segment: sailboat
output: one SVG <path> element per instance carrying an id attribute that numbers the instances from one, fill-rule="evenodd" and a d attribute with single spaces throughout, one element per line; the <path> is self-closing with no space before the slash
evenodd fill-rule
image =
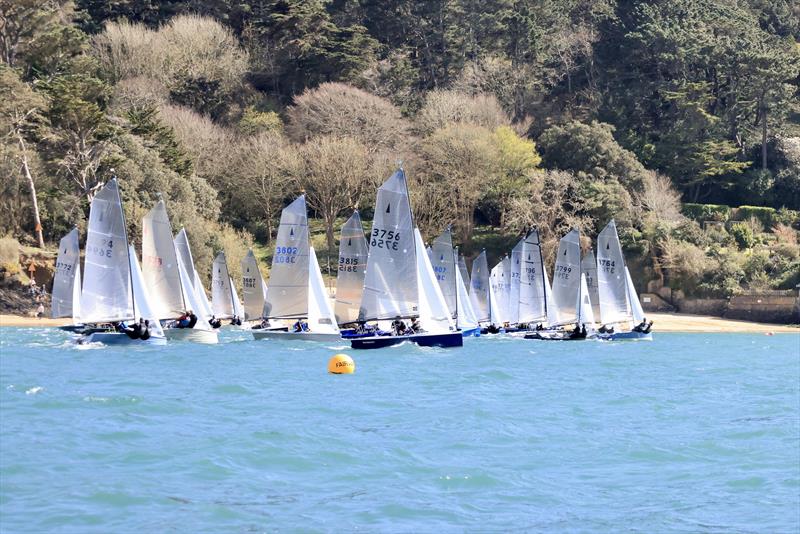
<path id="1" fill-rule="evenodd" d="M 562 326 L 570 324 L 576 324 L 578 320 L 577 314 L 578 310 L 577 304 L 581 283 L 581 266 L 580 235 L 578 229 L 573 229 L 560 240 L 553 277 L 552 288 L 553 302 L 555 306 L 557 319 L 555 324 L 551 323 L 550 326 Z"/>
<path id="2" fill-rule="evenodd" d="M 81 283 L 79 237 L 78 228 L 74 228 L 60 240 L 52 293 L 51 314 L 53 318 L 59 318 L 68 317 L 72 318 L 72 325 L 59 327 L 63 330 L 74 331 L 84 328 L 80 321 L 80 305 Z"/>
<path id="3" fill-rule="evenodd" d="M 149 321 L 149 339 L 132 339 L 124 332 L 111 331 L 93 332 L 82 338 L 81 343 L 100 342 L 106 344 L 165 344 L 166 340 L 151 303 L 133 247 L 128 245 L 124 216 L 117 181 L 114 177 L 96 194 L 91 203 L 86 246 L 85 276 L 80 298 L 81 318 L 86 324 L 96 324 L 137 321 L 140 317 Z"/>
<path id="4" fill-rule="evenodd" d="M 595 328 L 595 317 L 585 274 L 581 273 L 578 291 L 574 305 L 576 312 L 575 328 L 572 330 L 564 330 L 558 331 L 546 330 L 529 332 L 523 337 L 527 339 L 550 340 L 558 341 L 577 340 L 589 339 L 596 337 Z"/>
<path id="5" fill-rule="evenodd" d="M 190 281 L 199 304 L 199 310 L 193 310 L 200 320 L 207 322 L 212 318 L 213 314 L 212 307 L 194 264 L 187 233 L 183 227 L 175 237 L 173 241 L 180 261 L 184 268 Z"/>
<path id="6" fill-rule="evenodd" d="M 282 211 L 265 303 L 262 315 L 265 320 L 291 321 L 294 325 L 273 326 L 251 330 L 255 339 L 299 339 L 311 341 L 339 341 L 341 337 L 334 313 L 323 281 L 315 251 L 310 247 L 305 196 L 301 195 Z M 307 319 L 307 327 L 303 326 L 303 319 Z"/>
<path id="7" fill-rule="evenodd" d="M 519 307 L 518 318 L 519 322 L 528 325 L 529 330 L 535 324 L 540 330 L 553 318 L 555 310 L 550 295 L 550 290 L 544 263 L 538 231 L 533 230 L 524 238 L 520 256 L 521 262 L 521 270 L 519 296 Z"/>
<path id="8" fill-rule="evenodd" d="M 334 309 L 336 320 L 340 326 L 357 322 L 363 292 L 364 278 L 368 255 L 368 248 L 359 212 L 356 210 L 342 227 L 340 237 L 336 293 Z"/>
<path id="9" fill-rule="evenodd" d="M 462 333 L 458 332 L 434 272 L 419 230 L 415 226 L 410 204 L 405 173 L 401 167 L 381 185 L 377 194 L 363 293 L 359 314 L 359 321 L 374 321 L 419 318 L 421 331 L 406 334 L 382 335 L 351 339 L 351 347 L 359 349 L 386 347 L 408 341 L 424 346 L 454 347 L 463 345 Z"/>
<path id="10" fill-rule="evenodd" d="M 231 324 L 239 325 L 241 321 L 241 314 L 243 314 L 242 306 L 236 293 L 235 286 L 229 273 L 225 253 L 221 251 L 217 255 L 214 260 L 212 266 L 212 300 L 211 300 L 213 316 L 219 319 L 232 319 Z"/>
<path id="11" fill-rule="evenodd" d="M 142 221 L 142 269 L 145 282 L 152 299 L 153 307 L 158 319 L 164 321 L 164 331 L 167 339 L 212 344 L 218 343 L 218 335 L 204 318 L 203 305 L 195 290 L 193 283 L 173 241 L 172 229 L 163 200 L 159 200 Z M 193 326 L 183 328 L 176 325 L 174 319 L 190 310 L 198 318 Z"/>
<path id="12" fill-rule="evenodd" d="M 604 327 L 601 331 L 600 338 L 605 339 L 652 339 L 652 334 L 648 331 L 640 331 L 635 328 L 644 322 L 644 314 L 624 259 L 615 223 L 613 218 L 600 233 L 598 237 L 597 270 L 600 318 Z M 608 333 L 604 332 L 608 326 L 622 327 L 624 325 L 631 325 L 627 331 Z"/>
<path id="13" fill-rule="evenodd" d="M 594 317 L 600 317 L 599 299 L 599 295 L 597 283 L 597 261 L 594 252 L 590 249 L 584 256 L 581 262 L 581 267 L 582 273 L 586 275 L 586 281 L 590 297 L 592 301 Z"/>
<path id="14" fill-rule="evenodd" d="M 258 262 L 252 250 L 248 250 L 248 254 L 241 261 L 243 295 L 243 320 L 248 321 L 252 321 L 260 319 L 263 309 L 266 296 L 266 286 L 259 268 Z"/>
<path id="15" fill-rule="evenodd" d="M 488 266 L 486 251 L 484 250 L 473 260 L 470 281 L 470 300 L 478 322 L 485 324 L 489 322 L 490 318 L 490 312 L 489 307 L 490 273 Z"/>
<path id="16" fill-rule="evenodd" d="M 432 267 L 449 310 L 456 323 L 456 327 L 466 337 L 480 335 L 480 329 L 471 306 L 461 274 L 457 264 L 458 250 L 453 248 L 451 230 L 449 227 L 434 240 L 429 256 L 431 259 Z"/>

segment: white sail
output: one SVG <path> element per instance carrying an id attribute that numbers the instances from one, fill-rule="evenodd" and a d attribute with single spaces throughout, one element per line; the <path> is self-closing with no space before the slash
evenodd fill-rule
<path id="1" fill-rule="evenodd" d="M 598 251 L 597 256 L 597 274 L 600 314 L 601 321 L 605 324 L 610 324 L 629 321 L 631 317 L 628 301 L 627 288 L 625 276 L 625 264 L 614 220 L 612 219 L 599 234 L 597 240 Z"/>
<path id="2" fill-rule="evenodd" d="M 212 270 L 212 310 L 214 315 L 218 318 L 231 318 L 234 314 L 232 292 L 230 282 L 230 277 L 224 252 L 220 252 L 213 261 Z"/>
<path id="3" fill-rule="evenodd" d="M 178 255 L 177 259 L 181 285 L 183 289 L 186 302 L 187 311 L 192 311 L 199 319 L 193 328 L 201 330 L 212 330 L 208 321 L 211 315 L 205 308 L 202 298 L 196 289 L 192 279 L 188 273 L 183 263 L 182 256 Z"/>
<path id="4" fill-rule="evenodd" d="M 454 254 L 450 229 L 448 228 L 434 240 L 429 257 L 439 285 L 452 317 L 456 317 L 457 309 L 456 303 L 457 297 L 457 290 L 455 274 L 457 270 L 456 260 Z"/>
<path id="5" fill-rule="evenodd" d="M 282 211 L 270 273 L 269 284 L 262 316 L 269 318 L 302 318 L 308 316 L 308 305 L 309 239 L 305 195 L 301 195 Z"/>
<path id="6" fill-rule="evenodd" d="M 547 312 L 547 321 L 548 325 L 553 326 L 558 324 L 558 309 L 553 298 L 549 278 L 546 269 L 543 270 L 545 289 L 545 300 Z"/>
<path id="7" fill-rule="evenodd" d="M 75 228 L 60 240 L 52 292 L 52 298 L 51 313 L 53 318 L 72 317 L 75 322 L 80 315 L 80 260 L 79 237 L 78 229 Z M 76 300 L 76 287 L 78 296 Z"/>
<path id="8" fill-rule="evenodd" d="M 499 288 L 499 283 L 492 283 L 491 278 L 496 276 L 496 271 L 502 271 L 502 262 L 492 269 L 490 276 L 489 291 L 489 322 L 496 326 L 502 326 L 506 321 L 505 315 L 497 297 L 496 288 Z M 499 278 L 499 273 L 497 273 L 497 277 Z"/>
<path id="9" fill-rule="evenodd" d="M 131 269 L 131 279 L 133 299 L 133 320 L 137 321 L 141 318 L 149 321 L 149 330 L 152 337 L 164 338 L 164 334 L 158 319 L 156 311 L 152 303 L 152 298 L 149 293 L 145 284 L 144 278 L 137 259 L 133 245 L 128 248 L 129 262 Z"/>
<path id="10" fill-rule="evenodd" d="M 459 254 L 458 248 L 456 246 L 454 253 L 458 260 L 458 268 L 460 272 L 462 279 L 466 288 L 469 288 L 471 282 L 468 270 L 467 271 L 466 263 L 465 259 L 463 255 Z"/>
<path id="11" fill-rule="evenodd" d="M 581 272 L 580 263 L 581 259 L 580 250 L 580 238 L 578 229 L 574 229 L 561 239 L 556 259 L 553 281 L 553 298 L 558 311 L 558 320 L 560 324 L 574 323 L 577 319 L 577 310 L 576 305 L 580 288 Z"/>
<path id="12" fill-rule="evenodd" d="M 308 292 L 308 324 L 311 332 L 319 333 L 338 334 L 339 330 L 335 314 L 326 290 L 319 265 L 314 248 L 310 247 L 309 253 Z"/>
<path id="13" fill-rule="evenodd" d="M 423 330 L 430 333 L 445 333 L 455 330 L 455 325 L 429 259 L 425 251 L 425 246 L 419 230 L 415 228 L 414 233 L 416 252 L 416 275 L 419 294 L 418 298 L 419 304 L 419 322 Z"/>
<path id="14" fill-rule="evenodd" d="M 595 317 L 593 311 L 592 303 L 587 284 L 585 275 L 581 273 L 581 281 L 579 295 L 579 299 L 576 305 L 578 309 L 578 316 L 577 323 L 582 326 L 586 327 L 587 332 L 594 330 Z"/>
<path id="15" fill-rule="evenodd" d="M 409 317 L 418 315 L 417 260 L 415 256 L 427 257 L 424 246 L 416 251 L 413 222 L 404 171 L 400 168 L 378 189 L 372 230 L 369 239 L 369 252 L 363 292 L 359 313 L 359 320 L 391 319 L 397 316 Z"/>
<path id="16" fill-rule="evenodd" d="M 460 269 L 456 269 L 457 301 L 456 299 L 457 308 L 456 325 L 459 330 L 469 330 L 478 327 L 478 321 L 475 313 L 472 307 L 470 299 L 464 281 L 463 281 Z"/>
<path id="17" fill-rule="evenodd" d="M 521 257 L 522 263 L 520 285 L 519 323 L 544 323 L 547 319 L 547 309 L 545 272 L 542 258 L 541 247 L 538 233 L 535 229 L 527 235 L 523 243 Z"/>
<path id="18" fill-rule="evenodd" d="M 176 249 L 173 239 L 172 230 L 163 200 L 159 200 L 151 210 L 142 220 L 142 269 L 145 283 L 152 300 L 151 304 L 159 319 L 167 319 L 174 318 L 186 311 L 186 305 L 180 281 Z"/>
<path id="19" fill-rule="evenodd" d="M 581 262 L 581 271 L 586 277 L 587 286 L 593 307 L 593 311 L 595 318 L 600 317 L 599 299 L 599 295 L 597 283 L 597 262 L 593 251 L 590 249 L 584 256 Z"/>
<path id="20" fill-rule="evenodd" d="M 336 318 L 339 324 L 349 323 L 357 320 L 363 292 L 365 274 L 368 256 L 368 247 L 359 213 L 357 209 L 346 222 L 341 229 L 336 290 L 335 310 Z"/>
<path id="21" fill-rule="evenodd" d="M 500 325 L 509 322 L 509 308 L 510 284 L 507 277 L 510 275 L 510 261 L 508 257 L 504 257 L 491 271 L 490 278 L 490 298 L 495 298 L 490 303 L 490 310 L 491 322 L 496 325 Z"/>
<path id="22" fill-rule="evenodd" d="M 244 313 L 240 317 L 244 320 L 250 321 L 261 317 L 265 300 L 264 290 L 262 286 L 263 280 L 259 268 L 257 260 L 252 250 L 248 250 L 246 257 L 242 259 L 241 264 L 243 289 Z"/>
<path id="23" fill-rule="evenodd" d="M 181 260 L 189 276 L 190 280 L 195 281 L 195 268 L 187 233 L 184 228 L 182 228 L 175 236 L 173 242 L 175 246 L 177 253 Z"/>
<path id="24" fill-rule="evenodd" d="M 627 266 L 625 268 L 626 281 L 628 298 L 631 306 L 632 316 L 633 322 L 637 325 L 643 321 L 645 317 L 638 295 L 634 286 Z"/>
<path id="25" fill-rule="evenodd" d="M 240 300 L 234 284 L 233 279 L 229 277 L 229 285 L 231 289 L 232 302 L 232 306 L 233 314 L 240 319 L 243 319 L 244 315 L 244 309 Z"/>
<path id="26" fill-rule="evenodd" d="M 195 293 L 201 305 L 202 314 L 195 312 L 200 317 L 209 320 L 214 314 L 211 303 L 200 279 L 198 272 L 194 269 L 194 287 Z"/>
<path id="27" fill-rule="evenodd" d="M 490 301 L 489 297 L 490 289 L 490 272 L 488 268 L 487 256 L 485 250 L 473 261 L 472 266 L 470 290 L 470 297 L 473 308 L 479 322 L 485 322 L 490 320 Z"/>
<path id="28" fill-rule="evenodd" d="M 133 319 L 133 298 L 131 286 L 131 276 L 127 240 L 124 217 L 116 179 L 112 179 L 99 191 L 92 201 L 87 234 L 84 280 L 81 296 L 81 320 L 87 323 L 97 323 Z"/>
<path id="29" fill-rule="evenodd" d="M 521 239 L 513 249 L 508 264 L 508 282 L 509 286 L 508 313 L 508 319 L 511 324 L 515 324 L 519 323 L 520 307 L 521 274 L 522 266 L 522 251 L 524 244 L 524 239 Z"/>

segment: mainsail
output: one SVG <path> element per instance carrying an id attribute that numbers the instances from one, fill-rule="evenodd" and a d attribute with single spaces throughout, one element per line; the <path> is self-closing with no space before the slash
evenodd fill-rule
<path id="1" fill-rule="evenodd" d="M 264 292 L 262 287 L 263 279 L 260 272 L 257 260 L 252 250 L 248 250 L 248 254 L 242 259 L 241 264 L 243 289 L 244 311 L 243 319 L 248 321 L 256 319 L 260 317 L 262 313 L 264 304 Z"/>
<path id="2" fill-rule="evenodd" d="M 427 256 L 423 246 L 416 255 L 413 220 L 408 195 L 405 173 L 399 168 L 378 190 L 372 229 L 369 239 L 370 245 L 362 299 L 359 311 L 359 320 L 391 319 L 397 316 L 409 317 L 418 315 L 417 260 L 415 255 Z"/>
<path id="3" fill-rule="evenodd" d="M 165 319 L 174 318 L 187 310 L 185 299 L 183 292 L 176 251 L 170 223 L 163 200 L 159 200 L 147 215 L 142 219 L 142 269 L 145 283 L 152 300 L 151 304 L 158 319 Z"/>
<path id="4" fill-rule="evenodd" d="M 457 313 L 457 288 L 455 274 L 457 269 L 452 243 L 451 232 L 449 228 L 435 239 L 431 248 L 431 263 L 442 293 L 450 311 L 451 317 L 455 317 Z"/>
<path id="5" fill-rule="evenodd" d="M 233 300 L 230 280 L 231 281 L 224 252 L 220 252 L 213 261 L 212 268 L 212 310 L 214 315 L 218 318 L 229 318 L 234 315 Z"/>
<path id="6" fill-rule="evenodd" d="M 510 259 L 506 256 L 491 270 L 490 280 L 491 292 L 493 293 L 496 303 L 491 303 L 490 310 L 491 320 L 494 325 L 501 325 L 510 321 L 510 284 L 509 280 L 511 272 Z"/>
<path id="7" fill-rule="evenodd" d="M 581 262 L 581 268 L 582 272 L 585 276 L 590 298 L 592 302 L 594 317 L 600 317 L 599 296 L 597 282 L 597 262 L 593 251 L 590 249 L 584 256 Z"/>
<path id="8" fill-rule="evenodd" d="M 520 286 L 519 323 L 546 322 L 548 313 L 547 306 L 545 273 L 538 231 L 533 230 L 526 237 L 523 243 L 521 256 L 522 264 Z"/>
<path id="9" fill-rule="evenodd" d="M 513 249 L 509 263 L 509 272 L 508 282 L 509 286 L 508 315 L 508 319 L 511 324 L 517 324 L 519 321 L 521 278 L 521 269 L 522 249 L 524 245 L 524 239 L 521 239 Z"/>
<path id="10" fill-rule="evenodd" d="M 461 276 L 466 288 L 470 288 L 470 278 L 469 273 L 467 269 L 466 262 L 464 256 L 459 254 L 457 247 L 454 253 L 458 260 L 458 267 L 460 271 Z"/>
<path id="11" fill-rule="evenodd" d="M 490 301 L 489 297 L 490 287 L 490 272 L 488 266 L 486 251 L 485 250 L 473 261 L 472 266 L 470 290 L 470 300 L 479 322 L 485 322 L 490 320 Z"/>
<path id="12" fill-rule="evenodd" d="M 561 239 L 558 250 L 553 278 L 553 298 L 558 311 L 558 320 L 560 324 L 576 323 L 577 318 L 577 309 L 576 305 L 580 288 L 581 273 L 580 260 L 580 237 L 578 229 L 574 229 Z"/>
<path id="13" fill-rule="evenodd" d="M 52 305 L 51 312 L 53 318 L 72 317 L 74 322 L 80 318 L 80 260 L 79 237 L 79 229 L 75 228 L 60 240 L 52 293 Z"/>
<path id="14" fill-rule="evenodd" d="M 299 318 L 308 316 L 309 237 L 305 196 L 301 195 L 282 211 L 270 273 L 269 284 L 263 311 L 263 316 L 267 318 Z"/>
<path id="15" fill-rule="evenodd" d="M 599 234 L 597 240 L 598 251 L 597 258 L 597 276 L 599 297 L 600 319 L 605 324 L 610 324 L 629 321 L 631 317 L 628 301 L 627 286 L 625 274 L 625 264 L 614 220 L 612 219 Z"/>
<path id="16" fill-rule="evenodd" d="M 368 248 L 359 213 L 357 209 L 342 227 L 340 238 L 335 307 L 336 318 L 339 324 L 350 323 L 357 320 L 363 292 L 365 272 L 368 258 Z"/>
<path id="17" fill-rule="evenodd" d="M 131 282 L 130 262 L 124 217 L 116 179 L 111 179 L 92 199 L 87 235 L 83 290 L 81 294 L 81 318 L 83 322 L 92 323 L 126 320 L 133 318 L 133 298 Z"/>

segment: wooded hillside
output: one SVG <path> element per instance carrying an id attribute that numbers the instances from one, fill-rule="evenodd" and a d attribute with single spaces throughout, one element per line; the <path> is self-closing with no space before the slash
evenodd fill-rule
<path id="1" fill-rule="evenodd" d="M 85 227 L 89 201 L 99 185 L 113 175 L 120 177 L 131 236 L 140 236 L 140 220 L 161 193 L 176 229 L 186 225 L 200 269 L 209 267 L 214 250 L 226 249 L 234 266 L 250 245 L 268 246 L 283 205 L 303 190 L 331 250 L 342 218 L 357 206 L 369 220 L 376 187 L 401 161 L 410 178 L 415 214 L 427 239 L 451 223 L 463 250 L 500 249 L 533 225 L 539 227 L 550 251 L 569 227 L 579 227 L 588 239 L 614 217 L 642 281 L 658 277 L 693 294 L 730 295 L 743 288 L 791 288 L 800 281 L 800 254 L 797 235 L 800 201 L 800 4 L 787 0 L 431 0 L 266 0 L 261 2 L 121 0 L 0 0 L 0 175 L 0 234 L 43 246 L 56 241 L 73 226 Z"/>

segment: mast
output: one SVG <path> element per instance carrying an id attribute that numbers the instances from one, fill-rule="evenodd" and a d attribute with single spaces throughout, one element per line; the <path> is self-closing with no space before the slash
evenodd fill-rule
<path id="1" fill-rule="evenodd" d="M 411 203 L 410 194 L 408 187 L 407 178 L 404 170 L 402 164 L 402 160 L 399 163 L 399 169 L 402 173 L 404 185 L 408 202 L 409 211 L 411 215 L 412 229 L 416 228 L 416 224 Z M 416 308 L 418 317 L 419 311 L 419 284 L 418 282 L 417 293 L 417 304 Z M 417 256 L 416 245 L 412 249 L 414 260 L 415 266 L 417 261 Z M 406 318 L 412 318 L 416 316 L 411 316 Z"/>
<path id="2" fill-rule="evenodd" d="M 453 277 L 454 281 L 453 283 L 454 287 L 455 301 L 455 318 L 457 323 L 458 315 L 458 283 L 456 275 L 456 271 L 458 268 L 458 258 L 459 254 L 458 247 L 455 247 L 453 257 L 454 258 L 453 265 Z M 448 226 L 448 231 L 450 230 L 450 226 Z"/>
<path id="3" fill-rule="evenodd" d="M 581 317 L 581 313 L 582 303 L 583 299 L 581 293 L 582 283 L 580 283 L 578 292 L 579 296 L 578 303 L 576 319 L 576 326 L 580 327 Z M 582 263 L 580 260 L 581 253 L 580 248 L 580 231 L 576 228 L 578 235 L 578 258 L 579 256 L 578 266 L 579 274 L 578 272 L 579 280 L 583 281 L 582 280 L 583 276 L 582 267 Z"/>

